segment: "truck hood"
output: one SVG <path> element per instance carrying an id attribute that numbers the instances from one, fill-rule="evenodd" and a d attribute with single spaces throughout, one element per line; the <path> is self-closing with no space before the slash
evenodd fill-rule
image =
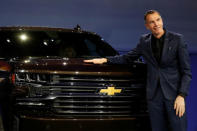
<path id="1" fill-rule="evenodd" d="M 52 73 L 56 73 L 61 74 L 61 73 L 65 74 L 66 71 L 66 73 L 73 72 L 77 73 L 84 72 L 89 72 L 88 74 L 91 72 L 98 73 L 96 74 L 103 73 L 101 74 L 106 73 L 110 74 L 112 73 L 125 74 L 125 72 L 129 72 L 127 73 L 130 74 L 129 71 L 131 69 L 130 66 L 126 65 L 110 65 L 106 64 L 98 65 L 100 64 L 86 63 L 82 61 L 86 59 L 80 58 L 67 58 L 49 57 L 31 57 L 27 59 L 22 59 L 15 64 L 15 69 L 16 71 L 33 72 Z"/>

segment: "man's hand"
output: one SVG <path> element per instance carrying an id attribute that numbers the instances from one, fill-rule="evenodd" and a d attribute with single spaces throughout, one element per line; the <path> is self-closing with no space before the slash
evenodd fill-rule
<path id="1" fill-rule="evenodd" d="M 87 63 L 101 64 L 108 62 L 107 61 L 107 59 L 105 58 L 96 58 L 98 59 L 85 60 L 83 61 Z"/>
<path id="2" fill-rule="evenodd" d="M 174 108 L 176 111 L 176 115 L 180 117 L 182 117 L 185 112 L 185 102 L 184 97 L 180 96 L 177 96 L 177 97 L 174 103 Z"/>

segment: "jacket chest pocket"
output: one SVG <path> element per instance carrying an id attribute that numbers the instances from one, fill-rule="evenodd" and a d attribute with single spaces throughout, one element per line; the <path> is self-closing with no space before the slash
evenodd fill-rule
<path id="1" fill-rule="evenodd" d="M 177 47 L 175 46 L 169 46 L 166 53 L 166 61 L 171 62 L 172 62 L 177 59 L 178 53 Z"/>

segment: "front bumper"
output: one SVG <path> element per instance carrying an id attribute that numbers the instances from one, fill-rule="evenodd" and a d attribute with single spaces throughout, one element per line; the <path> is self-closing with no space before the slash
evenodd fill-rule
<path id="1" fill-rule="evenodd" d="M 21 116 L 18 120 L 20 121 L 18 125 L 18 130 L 21 131 L 145 131 L 143 130 L 149 131 L 150 129 L 147 116 L 136 118 L 120 118 L 112 119 L 114 118 L 104 119 L 71 119 L 43 118 L 35 118 L 31 117 Z"/>

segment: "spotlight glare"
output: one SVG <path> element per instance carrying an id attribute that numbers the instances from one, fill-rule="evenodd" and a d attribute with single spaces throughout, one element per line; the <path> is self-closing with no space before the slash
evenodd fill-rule
<path id="1" fill-rule="evenodd" d="M 26 41 L 28 38 L 26 34 L 22 34 L 21 33 L 20 38 L 22 41 Z"/>

